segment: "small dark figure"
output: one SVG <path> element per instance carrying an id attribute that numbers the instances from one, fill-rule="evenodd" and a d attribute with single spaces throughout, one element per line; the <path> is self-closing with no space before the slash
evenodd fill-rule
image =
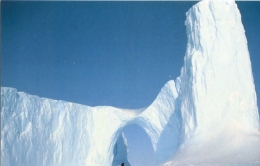
<path id="1" fill-rule="evenodd" d="M 124 166 L 124 163 L 122 163 L 121 166 Z"/>

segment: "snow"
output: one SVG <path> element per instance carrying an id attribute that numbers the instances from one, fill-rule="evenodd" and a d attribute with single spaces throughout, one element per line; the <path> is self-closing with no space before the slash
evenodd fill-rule
<path id="1" fill-rule="evenodd" d="M 136 124 L 144 129 L 151 141 L 157 164 L 168 165 L 260 165 L 260 127 L 256 96 L 247 42 L 239 11 L 233 0 L 222 0 L 218 1 L 208 0 L 203 0 L 192 7 L 187 13 L 186 23 L 188 42 L 181 75 L 175 81 L 171 80 L 167 82 L 151 105 L 146 108 L 136 110 L 124 109 L 107 106 L 90 107 L 74 103 L 49 99 L 27 94 L 12 88 L 1 87 L 1 164 L 7 166 L 19 165 L 36 166 L 64 166 L 68 165 L 115 166 L 122 164 L 130 165 L 127 158 L 128 148 L 127 140 L 122 130 L 129 125 Z"/>

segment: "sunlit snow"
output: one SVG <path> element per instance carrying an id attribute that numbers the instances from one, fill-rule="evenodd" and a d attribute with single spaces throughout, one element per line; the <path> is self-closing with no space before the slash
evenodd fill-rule
<path id="1" fill-rule="evenodd" d="M 124 109 L 107 106 L 90 107 L 74 103 L 43 98 L 20 92 L 13 88 L 1 87 L 1 164 L 5 166 L 59 166 L 84 166 L 117 166 L 123 163 L 127 166 L 131 164 L 128 160 L 128 141 L 124 133 L 124 129 L 132 125 L 138 125 L 143 128 L 150 140 L 154 153 L 153 165 L 162 165 L 166 166 L 181 165 L 260 165 L 260 145 L 259 118 L 256 95 L 250 60 L 245 33 L 241 20 L 241 16 L 234 0 L 223 0 L 219 1 L 203 0 L 192 7 L 186 14 L 187 18 L 185 22 L 188 40 L 186 53 L 184 57 L 184 64 L 180 75 L 175 81 L 171 80 L 167 82 L 152 104 L 146 108 L 135 110 Z"/>

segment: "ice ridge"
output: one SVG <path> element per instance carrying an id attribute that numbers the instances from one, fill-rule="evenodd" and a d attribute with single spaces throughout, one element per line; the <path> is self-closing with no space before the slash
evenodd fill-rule
<path id="1" fill-rule="evenodd" d="M 180 128 L 181 124 L 180 120 L 179 113 L 174 113 L 175 109 L 175 100 L 178 96 L 175 87 L 174 81 L 169 81 L 162 89 L 154 102 L 148 108 L 141 110 L 126 110 L 108 106 L 91 107 L 73 103 L 43 98 L 16 91 L 17 89 L 1 87 L 1 103 L 2 107 L 1 116 L 2 120 L 1 133 L 1 144 L 2 164 L 6 166 L 18 165 L 35 165 L 39 166 L 46 165 L 82 165 L 101 166 L 118 165 L 124 162 L 128 166 L 126 148 L 122 136 L 122 131 L 125 126 L 132 124 L 137 124 L 144 128 L 151 140 L 154 149 L 157 154 L 157 160 L 161 162 L 171 155 L 174 151 L 179 143 Z M 164 139 L 171 139 L 176 141 L 164 143 Z M 170 127 L 168 123 L 171 117 L 173 127 Z"/>

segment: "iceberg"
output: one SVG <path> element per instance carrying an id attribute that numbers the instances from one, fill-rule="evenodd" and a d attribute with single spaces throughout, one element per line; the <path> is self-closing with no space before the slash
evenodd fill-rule
<path id="1" fill-rule="evenodd" d="M 212 129 L 211 127 L 217 126 L 224 121 L 228 122 L 235 120 L 247 129 L 259 129 L 258 109 L 257 107 L 256 96 L 249 54 L 247 46 L 247 42 L 239 11 L 234 1 L 227 0 L 217 1 L 213 1 L 205 0 L 192 7 L 186 14 L 187 18 L 185 23 L 187 28 L 188 41 L 184 64 L 181 73 L 180 79 L 182 83 L 180 92 L 182 100 L 181 109 L 182 107 L 183 117 L 190 117 L 185 119 L 184 125 L 187 124 L 184 129 L 187 133 L 191 133 L 196 127 L 201 130 Z M 214 116 L 214 122 L 212 120 Z"/>
<path id="2" fill-rule="evenodd" d="M 259 116 L 258 112 L 256 95 L 249 53 L 244 29 L 241 20 L 241 15 L 234 0 L 222 0 L 218 1 L 210 0 L 203 0 L 192 7 L 186 14 L 186 19 L 185 23 L 187 31 L 188 42 L 186 52 L 184 59 L 184 65 L 181 71 L 181 76 L 177 79 L 179 83 L 179 89 L 178 91 L 182 116 L 182 142 L 174 156 L 162 165 L 168 166 L 175 165 L 260 165 L 260 149 Z"/>
<path id="3" fill-rule="evenodd" d="M 1 89 L 1 101 L 2 109 L 1 116 L 2 120 L 1 133 L 1 145 L 2 164 L 6 166 L 17 165 L 35 165 L 39 166 L 46 165 L 82 165 L 101 166 L 119 165 L 123 162 L 126 166 L 130 165 L 127 159 L 127 141 L 124 137 L 122 131 L 127 125 L 136 124 L 140 125 L 146 132 L 151 140 L 158 162 L 162 162 L 175 151 L 179 143 L 179 137 L 181 128 L 180 113 L 175 112 L 176 99 L 178 95 L 176 90 L 174 81 L 169 81 L 162 89 L 154 102 L 148 107 L 144 109 L 134 110 L 121 109 L 109 106 L 105 106 L 91 107 L 68 102 L 42 98 L 17 91 L 16 89 L 3 87 Z M 166 142 L 163 140 L 174 140 Z"/>
<path id="4" fill-rule="evenodd" d="M 219 1 L 203 0 L 195 5 L 186 13 L 187 17 L 186 22 L 188 42 L 183 67 L 180 75 L 175 81 L 171 80 L 167 82 L 151 105 L 146 108 L 136 110 L 117 108 L 110 106 L 102 106 L 92 107 L 74 103 L 44 98 L 20 92 L 13 88 L 1 87 L 1 164 L 7 166 L 20 166 L 24 165 L 31 166 L 64 166 L 68 165 L 107 166 L 130 165 L 127 158 L 128 149 L 127 141 L 122 130 L 129 125 L 136 124 L 143 128 L 151 140 L 152 146 L 155 153 L 157 165 L 260 165 L 260 126 L 256 95 L 249 54 L 247 46 L 247 42 L 239 11 L 236 4 L 233 0 L 223 0 Z"/>

